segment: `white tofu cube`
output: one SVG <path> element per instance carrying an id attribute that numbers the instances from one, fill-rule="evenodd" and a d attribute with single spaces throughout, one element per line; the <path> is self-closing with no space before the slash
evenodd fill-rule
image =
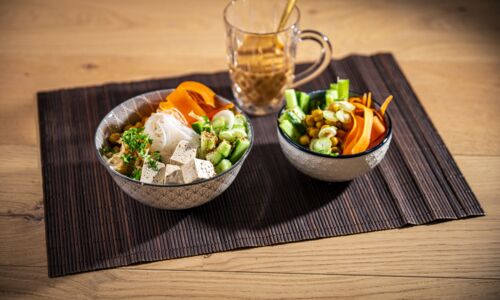
<path id="1" fill-rule="evenodd" d="M 196 158 L 197 149 L 196 145 L 191 144 L 190 142 L 185 140 L 181 140 L 177 145 L 170 159 L 170 161 L 172 164 L 181 166 L 192 160 Z"/>
<path id="2" fill-rule="evenodd" d="M 146 183 L 161 183 L 163 182 L 159 182 L 157 176 L 160 171 L 166 165 L 160 162 L 156 162 L 156 166 L 155 168 L 151 168 L 149 164 L 145 162 L 144 163 L 142 168 L 142 172 L 141 176 L 140 181 Z"/>
<path id="3" fill-rule="evenodd" d="M 175 165 L 167 164 L 166 166 L 162 168 L 156 176 L 155 179 L 159 182 L 166 184 L 179 183 L 183 183 L 182 175 L 181 174 L 180 167 Z"/>
<path id="4" fill-rule="evenodd" d="M 182 166 L 181 170 L 184 183 L 189 183 L 201 179 L 207 179 L 212 177 L 216 175 L 213 165 L 208 161 L 194 158 L 190 161 Z"/>

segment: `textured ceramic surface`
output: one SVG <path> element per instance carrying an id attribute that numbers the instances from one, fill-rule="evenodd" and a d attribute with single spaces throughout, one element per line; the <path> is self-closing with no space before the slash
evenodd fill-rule
<path id="1" fill-rule="evenodd" d="M 388 128 L 385 138 L 380 144 L 360 154 L 333 157 L 313 152 L 295 143 L 277 127 L 279 142 L 283 153 L 290 163 L 297 169 L 308 176 L 321 180 L 331 182 L 339 182 L 348 181 L 366 173 L 372 169 L 381 162 L 389 148 L 392 138 L 392 125 L 390 120 L 386 113 L 386 121 Z M 324 91 L 318 91 L 310 93 L 311 98 L 324 96 Z"/>
<path id="2" fill-rule="evenodd" d="M 198 206 L 210 201 L 226 190 L 231 184 L 236 177 L 242 165 L 253 145 L 253 131 L 252 126 L 249 121 L 249 127 L 251 144 L 250 147 L 241 159 L 228 170 L 209 179 L 186 184 L 167 185 L 149 184 L 142 183 L 127 177 L 117 172 L 110 168 L 104 158 L 99 154 L 99 150 L 106 140 L 110 133 L 118 131 L 126 124 L 138 122 L 144 116 L 148 116 L 157 109 L 158 103 L 164 99 L 172 90 L 161 90 L 152 92 L 137 96 L 124 102 L 113 109 L 101 122 L 97 129 L 95 136 L 95 146 L 98 159 L 103 165 L 121 189 L 131 197 L 144 204 L 158 208 L 165 209 L 185 209 Z M 222 102 L 227 102 L 229 101 L 219 97 Z"/>

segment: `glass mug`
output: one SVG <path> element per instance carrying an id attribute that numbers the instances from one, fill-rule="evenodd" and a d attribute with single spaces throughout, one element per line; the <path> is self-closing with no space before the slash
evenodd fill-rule
<path id="1" fill-rule="evenodd" d="M 296 87 L 310 81 L 319 75 L 330 63 L 332 52 L 332 47 L 327 37 L 319 32 L 311 30 L 299 30 L 300 11 L 295 5 L 285 26 L 280 31 L 278 28 L 287 0 L 234 0 L 225 7 L 224 17 L 226 32 L 227 55 L 232 86 L 232 90 L 238 105 L 246 112 L 253 115 L 263 115 L 275 112 L 281 108 L 283 101 L 285 89 Z M 310 40 L 319 44 L 321 48 L 320 58 L 310 67 L 301 73 L 294 75 L 297 42 Z"/>

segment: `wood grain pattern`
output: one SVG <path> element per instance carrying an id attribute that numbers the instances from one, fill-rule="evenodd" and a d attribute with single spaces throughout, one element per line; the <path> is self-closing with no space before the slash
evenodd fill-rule
<path id="1" fill-rule="evenodd" d="M 194 272 L 178 270 L 144 270 L 127 268 L 83 274 L 66 278 L 46 279 L 46 269 L 37 267 L 17 268 L 6 267 L 0 270 L 0 297 L 11 298 L 22 296 L 32 299 L 54 298 L 65 298 L 69 295 L 76 295 L 83 299 L 119 299 L 128 298 L 135 299 L 147 297 L 151 298 L 194 299 L 308 299 L 357 298 L 378 299 L 382 296 L 386 299 L 424 299 L 428 298 L 453 299 L 468 297 L 475 299 L 497 299 L 499 295 L 497 287 L 498 281 L 485 279 L 475 280 L 452 278 L 421 278 L 417 277 L 353 276 L 334 275 L 244 272 L 222 272 L 204 271 Z"/>
<path id="2" fill-rule="evenodd" d="M 20 297 L 67 297 L 77 291 L 89 299 L 94 295 L 111 296 L 123 289 L 130 294 L 145 296 L 159 296 L 172 289 L 179 295 L 191 285 L 181 283 L 187 277 L 197 278 L 200 291 L 189 295 L 207 298 L 230 294 L 223 286 L 234 285 L 248 292 L 235 294 L 239 298 L 270 298 L 270 284 L 276 293 L 289 291 L 287 298 L 297 297 L 332 296 L 338 289 L 341 296 L 360 295 L 356 290 L 369 285 L 369 295 L 384 297 L 390 287 L 394 298 L 478 298 L 498 296 L 499 283 L 473 279 L 456 280 L 408 280 L 404 277 L 386 277 L 374 284 L 345 285 L 345 281 L 324 281 L 310 289 L 299 283 L 310 275 L 298 274 L 293 284 L 279 285 L 271 275 L 264 274 L 255 279 L 249 273 L 244 284 L 236 284 L 232 274 L 211 282 L 212 276 L 197 272 L 205 268 L 249 271 L 264 270 L 281 273 L 339 271 L 350 274 L 409 275 L 498 278 L 500 273 L 500 215 L 498 206 L 500 157 L 499 120 L 500 104 L 495 98 L 500 89 L 499 71 L 498 6 L 495 1 L 468 2 L 464 1 L 350 1 L 348 10 L 339 10 L 345 3 L 341 1 L 301 1 L 302 27 L 320 30 L 333 39 L 335 58 L 354 52 L 368 54 L 380 51 L 393 52 L 487 213 L 487 217 L 393 231 L 351 236 L 154 263 L 146 266 L 158 269 L 190 269 L 184 278 L 177 273 L 159 278 L 155 272 L 127 268 L 74 276 L 53 281 L 46 278 L 46 264 L 41 202 L 41 182 L 39 168 L 34 94 L 38 91 L 62 87 L 170 76 L 192 72 L 216 71 L 225 68 L 223 27 L 219 16 L 226 1 L 149 1 L 145 4 L 132 1 L 87 1 L 83 2 L 37 1 L 0 1 L 0 60 L 3 70 L 0 74 L 0 119 L 3 125 L 0 131 L 0 231 L 2 242 L 0 246 L 0 296 Z M 299 50 L 299 59 L 313 59 L 315 48 L 303 45 Z M 412 243 L 420 244 L 422 251 L 414 253 Z M 196 15 L 196 21 L 184 18 L 185 14 Z M 33 292 L 28 286 L 42 287 Z M 202 293 L 203 289 L 219 293 Z M 101 293 L 92 288 L 99 285 Z"/>
<path id="3" fill-rule="evenodd" d="M 221 271 L 223 272 L 203 271 L 196 272 L 177 270 L 144 270 L 127 268 L 90 273 L 64 278 L 47 279 L 45 268 L 28 267 L 24 268 L 7 267 L 0 270 L 0 297 L 39 299 L 50 297 L 65 298 L 70 294 L 83 299 L 136 298 L 144 298 L 201 299 L 211 298 L 216 299 L 327 299 L 337 298 L 398 299 L 423 299 L 427 298 L 452 299 L 471 297 L 477 299 L 498 299 L 497 280 L 473 280 L 454 278 L 436 278 L 406 277 L 326 275 L 295 273 L 295 274 Z"/>

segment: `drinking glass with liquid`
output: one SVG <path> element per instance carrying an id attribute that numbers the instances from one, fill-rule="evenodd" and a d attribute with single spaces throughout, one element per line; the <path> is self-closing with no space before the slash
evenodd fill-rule
<path id="1" fill-rule="evenodd" d="M 296 87 L 317 77 L 330 63 L 332 52 L 332 47 L 327 37 L 319 32 L 312 30 L 303 30 L 299 29 L 300 12 L 297 6 L 294 6 L 288 20 L 282 28 L 278 29 L 287 1 L 283 0 L 234 0 L 224 9 L 224 18 L 226 29 L 226 39 L 229 70 L 232 83 L 232 90 L 238 105 L 246 112 L 253 115 L 263 115 L 275 112 L 280 109 L 283 103 L 285 89 Z M 306 40 L 310 40 L 319 44 L 321 48 L 320 58 L 310 67 L 301 73 L 294 75 L 297 44 Z"/>

